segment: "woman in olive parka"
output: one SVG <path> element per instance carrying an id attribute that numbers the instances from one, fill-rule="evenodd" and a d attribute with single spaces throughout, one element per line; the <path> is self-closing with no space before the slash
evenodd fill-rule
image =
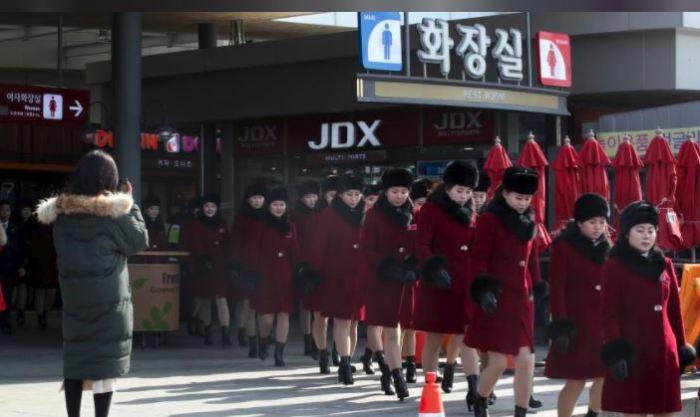
<path id="1" fill-rule="evenodd" d="M 104 417 L 108 415 L 112 394 L 116 386 L 116 378 L 124 376 L 129 372 L 133 324 L 133 314 L 127 266 L 127 257 L 148 248 L 148 234 L 141 212 L 133 200 L 129 181 L 120 181 L 116 165 L 112 157 L 101 151 L 91 151 L 80 160 L 73 175 L 69 194 L 63 194 L 41 202 L 37 210 L 38 219 L 45 224 L 52 224 L 63 304 L 63 353 L 65 398 L 69 417 L 79 417 L 82 390 L 89 389 L 93 390 L 96 416 Z"/>

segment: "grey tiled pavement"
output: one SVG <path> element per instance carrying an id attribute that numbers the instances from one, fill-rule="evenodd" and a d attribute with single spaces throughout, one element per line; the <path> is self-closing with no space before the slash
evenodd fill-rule
<path id="1" fill-rule="evenodd" d="M 321 376 L 311 359 L 301 356 L 302 345 L 299 337 L 293 337 L 286 351 L 287 368 L 273 367 L 271 358 L 264 362 L 246 359 L 246 348 L 236 347 L 224 350 L 218 346 L 203 348 L 200 340 L 177 334 L 170 337 L 169 345 L 156 350 L 136 348 L 132 357 L 133 367 L 129 377 L 119 380 L 119 391 L 114 395 L 111 417 L 144 416 L 153 417 L 286 416 L 314 417 L 319 416 L 416 416 L 421 389 L 419 385 L 411 385 L 411 398 L 401 403 L 394 398 L 381 395 L 378 390 L 378 375 L 368 376 L 357 374 L 355 386 L 345 387 L 335 384 L 335 375 Z M 58 329 L 58 312 L 54 312 L 51 321 L 52 329 L 39 333 L 30 314 L 26 327 L 17 330 L 12 337 L 0 336 L 0 417 L 65 417 L 62 393 L 59 391 L 61 376 L 60 333 Z M 536 413 L 542 417 L 556 417 L 556 398 L 562 383 L 542 378 L 542 368 L 537 368 L 535 394 L 546 405 Z M 463 377 L 457 375 L 454 393 L 442 395 L 447 416 L 468 416 L 464 401 L 466 386 Z M 512 377 L 504 377 L 497 386 L 498 403 L 490 409 L 492 417 L 512 415 Z M 700 377 L 693 375 L 683 378 L 684 415 L 694 416 L 696 392 L 700 386 Z M 83 416 L 94 416 L 91 396 L 87 392 L 83 399 Z M 575 410 L 578 415 L 586 412 L 584 396 Z M 545 351 L 538 351 L 538 359 L 544 355 Z"/>

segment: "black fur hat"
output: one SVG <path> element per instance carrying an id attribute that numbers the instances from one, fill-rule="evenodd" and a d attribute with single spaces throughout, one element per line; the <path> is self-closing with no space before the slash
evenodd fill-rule
<path id="1" fill-rule="evenodd" d="M 218 206 L 220 206 L 220 198 L 218 194 L 214 193 L 211 193 L 206 195 L 201 198 L 201 206 L 204 206 L 204 204 L 209 203 L 213 203 L 217 205 Z"/>
<path id="2" fill-rule="evenodd" d="M 432 185 L 432 181 L 426 178 L 415 179 L 411 185 L 410 192 L 409 196 L 412 201 L 422 198 L 426 198 Z"/>
<path id="3" fill-rule="evenodd" d="M 404 168 L 389 168 L 384 171 L 381 178 L 381 185 L 385 191 L 392 187 L 401 187 L 410 188 L 413 180 L 413 176 L 411 172 Z"/>
<path id="4" fill-rule="evenodd" d="M 299 197 L 301 198 L 308 194 L 320 195 L 320 186 L 318 182 L 313 180 L 309 180 L 302 183 L 299 188 L 298 193 Z"/>
<path id="5" fill-rule="evenodd" d="M 153 206 L 157 206 L 160 207 L 161 205 L 159 198 L 156 196 L 151 194 L 151 195 L 146 196 L 142 201 L 141 206 L 143 208 L 148 208 Z"/>
<path id="6" fill-rule="evenodd" d="M 657 227 L 658 227 L 658 211 L 655 206 L 645 201 L 639 201 L 630 204 L 624 208 L 620 215 L 620 236 L 626 236 L 633 227 L 638 224 L 649 223 Z"/>
<path id="7" fill-rule="evenodd" d="M 264 197 L 267 193 L 267 187 L 262 183 L 252 183 L 247 186 L 245 190 L 244 197 L 246 200 L 253 196 L 259 195 Z"/>
<path id="8" fill-rule="evenodd" d="M 487 192 L 491 185 L 491 180 L 489 176 L 486 172 L 483 171 L 479 171 L 479 179 L 477 187 L 473 190 L 476 192 Z"/>
<path id="9" fill-rule="evenodd" d="M 288 202 L 288 193 L 286 189 L 282 187 L 278 187 L 270 190 L 267 195 L 266 201 L 268 205 L 275 201 L 281 201 Z"/>
<path id="10" fill-rule="evenodd" d="M 535 194 L 538 190 L 539 184 L 539 180 L 537 172 L 529 168 L 518 166 L 514 166 L 507 169 L 504 174 L 502 185 L 504 190 L 514 192 L 521 194 L 530 195 Z"/>
<path id="11" fill-rule="evenodd" d="M 324 195 L 325 194 L 330 191 L 337 191 L 338 183 L 340 178 L 338 175 L 332 174 L 330 175 L 329 175 L 322 181 L 321 186 L 321 191 Z"/>
<path id="12" fill-rule="evenodd" d="M 610 212 L 608 202 L 600 195 L 596 193 L 586 193 L 580 196 L 579 196 L 574 205 L 574 219 L 578 222 L 582 222 L 597 217 L 605 217 L 607 220 L 610 216 Z"/>
<path id="13" fill-rule="evenodd" d="M 457 160 L 459 161 L 453 161 L 448 164 L 442 176 L 443 182 L 448 186 L 458 185 L 468 187 L 473 189 L 477 186 L 479 178 L 479 174 L 476 167 L 473 163 Z"/>
<path id="14" fill-rule="evenodd" d="M 382 189 L 382 186 L 378 184 L 369 184 L 364 187 L 363 191 L 363 195 L 366 196 L 375 195 L 379 195 Z"/>
<path id="15" fill-rule="evenodd" d="M 351 174 L 344 174 L 339 178 L 337 186 L 337 193 L 339 194 L 345 192 L 349 190 L 358 190 L 363 191 L 364 187 L 364 183 L 362 178 Z"/>

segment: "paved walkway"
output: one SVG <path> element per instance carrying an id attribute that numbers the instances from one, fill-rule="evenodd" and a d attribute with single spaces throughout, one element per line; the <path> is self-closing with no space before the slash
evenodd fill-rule
<path id="1" fill-rule="evenodd" d="M 134 350 L 132 371 L 128 377 L 119 381 L 119 391 L 115 394 L 111 417 L 136 417 L 299 416 L 309 417 L 322 416 L 416 416 L 421 387 L 417 385 L 410 386 L 411 397 L 400 404 L 395 397 L 380 395 L 378 376 L 358 375 L 354 386 L 344 387 L 335 383 L 335 375 L 321 376 L 311 359 L 301 356 L 302 344 L 299 338 L 293 339 L 287 349 L 287 368 L 280 369 L 273 366 L 271 358 L 264 362 L 246 359 L 247 350 L 239 347 L 224 350 L 219 347 L 203 347 L 200 340 L 176 334 L 167 346 L 157 350 Z M 63 397 L 59 391 L 61 376 L 60 334 L 56 313 L 51 321 L 52 329 L 41 333 L 35 328 L 33 317 L 28 317 L 28 325 L 11 337 L 0 337 L 0 417 L 65 417 Z M 556 417 L 556 398 L 562 382 L 543 379 L 540 367 L 537 371 L 535 394 L 546 405 L 536 413 L 541 417 Z M 447 416 L 468 416 L 464 402 L 466 382 L 458 376 L 453 394 L 442 394 Z M 498 403 L 490 409 L 492 417 L 513 415 L 512 378 L 506 377 L 497 386 Z M 700 384 L 700 376 L 692 375 L 683 378 L 684 415 L 695 416 L 695 397 Z M 90 395 L 83 398 L 83 416 L 93 416 L 93 408 Z M 584 414 L 586 398 L 581 398 L 576 414 Z"/>

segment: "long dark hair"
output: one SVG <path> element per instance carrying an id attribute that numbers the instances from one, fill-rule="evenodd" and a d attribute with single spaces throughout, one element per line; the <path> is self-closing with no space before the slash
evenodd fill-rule
<path id="1" fill-rule="evenodd" d="M 93 150 L 82 157 L 78 163 L 71 179 L 70 190 L 71 194 L 92 196 L 96 196 L 108 192 L 115 192 L 117 188 L 119 176 L 118 170 L 114 159 L 108 154 L 100 150 Z"/>

